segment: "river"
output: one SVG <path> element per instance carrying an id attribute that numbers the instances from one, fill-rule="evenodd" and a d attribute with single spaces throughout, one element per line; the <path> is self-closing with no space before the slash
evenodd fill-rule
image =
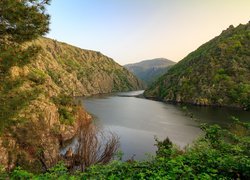
<path id="1" fill-rule="evenodd" d="M 184 106 L 170 104 L 141 98 L 134 97 L 134 96 L 142 93 L 144 91 L 134 91 L 130 92 L 113 94 L 90 97 L 91 98 L 81 98 L 84 108 L 95 117 L 95 123 L 106 130 L 114 132 L 120 137 L 120 147 L 122 152 L 124 153 L 123 160 L 133 157 L 138 160 L 142 160 L 147 158 L 148 154 L 154 155 L 156 150 L 154 137 L 158 137 L 161 141 L 168 136 L 171 141 L 181 148 L 183 148 L 187 145 L 190 144 L 203 133 L 199 127 L 200 123 L 218 123 L 225 126 L 230 120 L 231 116 L 237 117 L 244 121 L 249 121 L 250 117 L 250 111 L 243 111 L 235 109 L 206 107 L 190 106 L 182 107 Z"/>

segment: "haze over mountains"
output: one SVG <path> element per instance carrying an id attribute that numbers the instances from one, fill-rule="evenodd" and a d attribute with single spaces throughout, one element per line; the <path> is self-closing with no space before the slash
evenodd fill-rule
<path id="1" fill-rule="evenodd" d="M 235 28 L 231 25 L 228 29 L 223 31 L 220 35 L 214 38 L 197 49 L 175 65 L 152 86 L 147 90 L 145 92 L 145 96 L 160 99 L 164 101 L 181 102 L 190 103 L 200 105 L 208 105 L 227 106 L 240 107 L 246 109 L 250 109 L 250 22 L 245 25 L 241 24 Z"/>
<path id="2" fill-rule="evenodd" d="M 148 86 L 155 81 L 159 77 L 167 72 L 169 68 L 175 64 L 176 63 L 172 61 L 164 58 L 155 58 L 157 59 L 146 60 L 136 63 L 124 65 L 124 67 L 134 74 L 140 79 Z"/>

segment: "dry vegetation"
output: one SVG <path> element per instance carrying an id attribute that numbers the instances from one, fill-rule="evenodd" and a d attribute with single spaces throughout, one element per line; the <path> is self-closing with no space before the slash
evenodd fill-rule
<path id="1" fill-rule="evenodd" d="M 83 172 L 86 168 L 96 164 L 106 164 L 111 161 L 119 147 L 119 138 L 114 133 L 110 132 L 105 132 L 99 129 L 98 127 L 91 123 L 87 124 L 82 124 L 81 128 L 79 130 L 76 146 L 74 148 L 70 147 L 67 151 L 62 160 L 63 160 L 70 170 L 77 169 L 82 171 Z"/>

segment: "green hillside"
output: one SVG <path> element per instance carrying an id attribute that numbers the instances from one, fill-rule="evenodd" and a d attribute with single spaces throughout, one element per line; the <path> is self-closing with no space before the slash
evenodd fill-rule
<path id="1" fill-rule="evenodd" d="M 130 64 L 125 65 L 124 67 L 134 74 L 140 79 L 148 86 L 150 85 L 162 75 L 166 73 L 171 66 L 175 64 L 175 62 L 169 60 L 164 58 L 158 58 L 150 60 L 145 60 L 138 63 Z"/>
<path id="2" fill-rule="evenodd" d="M 250 22 L 245 25 L 240 25 L 235 28 L 231 25 L 227 30 L 225 30 L 218 36 L 201 46 L 178 63 L 169 70 L 168 73 L 163 76 L 147 90 L 145 92 L 145 97 L 160 99 L 164 101 L 181 102 L 190 103 L 200 105 L 213 105 L 239 107 L 249 109 L 250 107 Z"/>

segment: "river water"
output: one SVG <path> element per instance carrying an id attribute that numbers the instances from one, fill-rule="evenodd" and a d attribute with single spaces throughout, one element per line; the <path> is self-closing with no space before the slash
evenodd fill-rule
<path id="1" fill-rule="evenodd" d="M 147 158 L 148 154 L 154 155 L 156 150 L 154 136 L 161 140 L 167 137 L 174 143 L 181 148 L 183 148 L 187 145 L 190 144 L 203 133 L 199 127 L 200 123 L 218 123 L 225 126 L 230 120 L 231 116 L 237 117 L 244 121 L 250 121 L 250 112 L 233 109 L 191 106 L 187 106 L 184 109 L 183 106 L 170 104 L 141 98 L 134 97 L 134 96 L 142 93 L 144 91 L 134 91 L 130 92 L 113 94 L 90 97 L 91 98 L 80 98 L 86 110 L 94 116 L 96 124 L 105 130 L 114 132 L 120 137 L 120 148 L 123 153 L 123 161 L 132 157 L 138 160 L 142 160 Z"/>

